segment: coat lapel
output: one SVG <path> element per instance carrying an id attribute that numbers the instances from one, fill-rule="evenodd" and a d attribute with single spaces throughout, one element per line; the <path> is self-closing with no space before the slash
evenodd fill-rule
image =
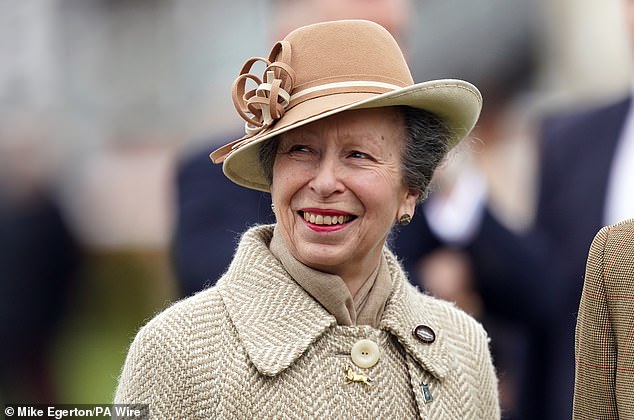
<path id="1" fill-rule="evenodd" d="M 401 268 L 393 255 L 389 254 L 387 259 L 395 286 L 394 293 L 388 301 L 379 327 L 387 330 L 397 337 L 400 343 L 419 365 L 437 378 L 442 379 L 456 366 L 449 354 L 447 347 L 446 338 L 439 319 L 438 314 L 429 310 L 430 306 L 424 301 L 429 300 L 430 305 L 433 298 L 421 295 L 406 279 Z M 420 325 L 427 326 L 433 330 L 436 337 L 432 343 L 425 343 L 414 336 L 414 329 Z"/>
<path id="2" fill-rule="evenodd" d="M 305 292 L 288 274 L 277 259 L 273 257 L 268 248 L 273 231 L 272 227 L 259 227 L 250 230 L 244 234 L 232 263 L 227 273 L 218 284 L 224 303 L 241 341 L 250 359 L 260 373 L 269 376 L 276 375 L 288 367 L 305 352 L 310 345 L 330 327 L 336 324 L 335 318 Z"/>

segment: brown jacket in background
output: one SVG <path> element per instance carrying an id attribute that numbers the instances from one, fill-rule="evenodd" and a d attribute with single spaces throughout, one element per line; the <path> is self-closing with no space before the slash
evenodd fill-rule
<path id="1" fill-rule="evenodd" d="M 634 419 L 634 219 L 603 228 L 596 236 L 590 250 L 587 264 L 584 287 L 580 305 L 576 330 L 576 372 L 573 417 L 575 420 Z"/>

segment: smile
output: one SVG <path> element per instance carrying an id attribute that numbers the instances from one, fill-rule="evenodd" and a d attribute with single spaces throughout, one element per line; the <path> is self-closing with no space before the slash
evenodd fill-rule
<path id="1" fill-rule="evenodd" d="M 312 224 L 329 226 L 332 225 L 341 225 L 346 223 L 356 217 L 348 214 L 325 212 L 320 211 L 319 213 L 312 211 L 299 211 L 300 216 L 304 218 L 304 220 Z"/>

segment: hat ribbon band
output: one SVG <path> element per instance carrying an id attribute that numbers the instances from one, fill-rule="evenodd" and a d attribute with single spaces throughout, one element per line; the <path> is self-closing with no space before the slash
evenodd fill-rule
<path id="1" fill-rule="evenodd" d="M 404 87 L 388 83 L 375 81 L 359 81 L 336 82 L 328 83 L 304 89 L 291 95 L 290 98 L 283 93 L 284 107 L 290 108 L 306 100 L 314 98 L 316 93 L 326 91 L 332 91 L 328 94 L 343 93 L 350 93 L 356 91 L 366 91 L 370 90 L 374 91 L 381 90 L 387 92 Z M 252 142 L 257 134 L 265 127 L 249 126 L 248 121 L 245 125 L 247 136 L 230 143 L 218 149 L 212 153 L 212 160 L 216 163 L 222 162 L 231 152 Z"/>
<path id="2" fill-rule="evenodd" d="M 375 88 L 384 89 L 387 91 L 395 90 L 403 87 L 388 83 L 372 81 L 349 81 L 347 82 L 336 82 L 324 84 L 304 89 L 291 95 L 290 98 L 291 103 L 306 95 L 326 90 L 342 90 L 342 94 L 351 92 L 345 88 Z"/>

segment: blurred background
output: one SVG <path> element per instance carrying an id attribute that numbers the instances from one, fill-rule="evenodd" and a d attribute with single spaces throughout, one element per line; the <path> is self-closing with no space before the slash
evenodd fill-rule
<path id="1" fill-rule="evenodd" d="M 266 56 L 272 44 L 271 14 L 286 4 L 282 1 L 243 0 L 0 0 L 0 310 L 2 326 L 1 402 L 105 403 L 111 401 L 127 348 L 138 328 L 158 311 L 183 295 L 173 270 L 170 249 L 176 214 L 175 170 L 181 160 L 193 151 L 218 146 L 211 141 L 240 130 L 242 123 L 231 104 L 230 87 L 244 61 L 250 56 Z M 465 78 L 480 87 L 485 99 L 485 115 L 495 113 L 504 117 L 505 141 L 488 147 L 486 138 L 481 138 L 483 169 L 490 174 L 493 206 L 508 225 L 520 230 L 530 224 L 534 208 L 535 163 L 534 124 L 543 114 L 611 100 L 630 90 L 632 66 L 623 13 L 623 0 L 586 1 L 570 0 L 412 0 L 401 40 L 416 81 L 445 77 Z M 375 0 L 358 0 L 360 9 Z"/>

